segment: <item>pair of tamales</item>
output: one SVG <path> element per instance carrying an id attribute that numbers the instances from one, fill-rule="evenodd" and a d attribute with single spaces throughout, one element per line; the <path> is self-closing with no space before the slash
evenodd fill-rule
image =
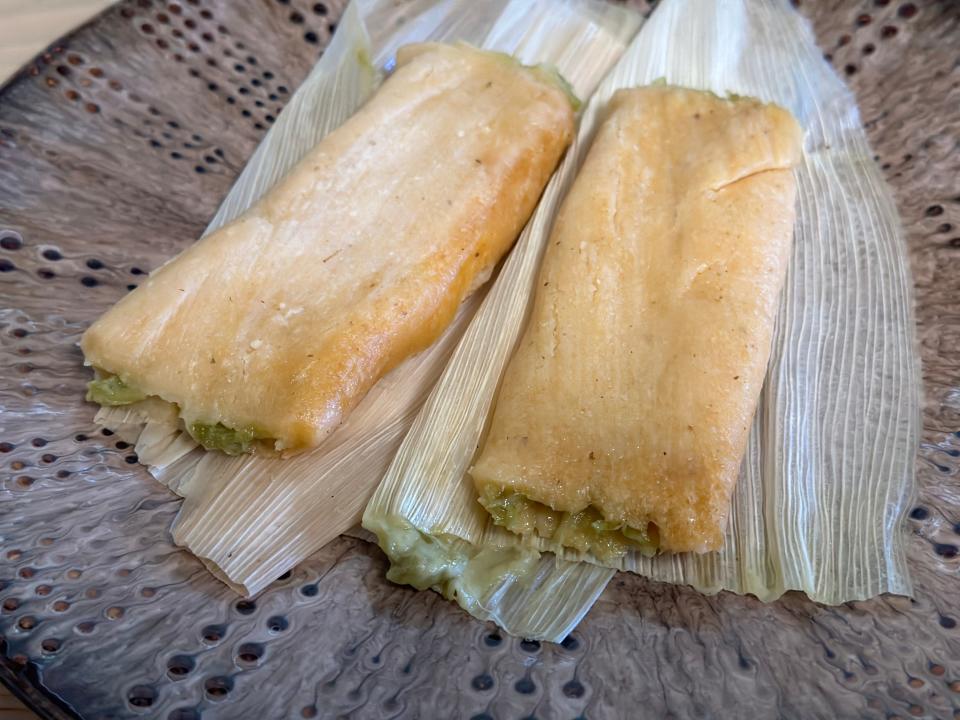
<path id="1" fill-rule="evenodd" d="M 471 471 L 481 501 L 496 522 L 519 534 L 536 534 L 607 560 L 631 549 L 700 552 L 719 548 L 731 494 L 761 386 L 791 239 L 795 188 L 791 169 L 800 154 L 800 130 L 787 112 L 773 106 L 663 85 L 618 92 L 553 228 L 526 332 L 505 375 L 487 438 Z M 438 338 L 465 297 L 485 281 L 518 236 L 574 132 L 574 108 L 562 78 L 499 55 L 461 46 L 422 44 L 400 50 L 396 71 L 362 109 L 318 145 L 249 211 L 172 259 L 89 328 L 81 345 L 97 375 L 87 397 L 108 406 L 157 397 L 176 406 L 183 429 L 211 451 L 291 453 L 320 445 L 385 373 Z"/>

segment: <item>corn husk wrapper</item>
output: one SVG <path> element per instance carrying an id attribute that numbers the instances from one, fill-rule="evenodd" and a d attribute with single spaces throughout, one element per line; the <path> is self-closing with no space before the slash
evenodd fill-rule
<path id="1" fill-rule="evenodd" d="M 466 473 L 481 442 L 502 373 L 519 338 L 533 294 L 540 259 L 560 197 L 571 182 L 614 90 L 664 80 L 670 84 L 759 97 L 790 109 L 806 131 L 804 160 L 798 170 L 798 210 L 793 255 L 782 299 L 772 356 L 734 497 L 723 551 L 707 554 L 626 555 L 615 567 L 712 593 L 725 589 L 771 601 L 790 589 L 805 591 L 815 601 L 834 604 L 887 592 L 909 594 L 912 588 L 905 560 L 901 522 L 913 492 L 913 465 L 919 434 L 919 364 L 915 350 L 911 283 L 899 219 L 867 145 L 853 96 L 823 59 L 808 25 L 785 0 L 665 0 L 585 108 L 576 142 L 408 435 L 364 515 L 364 526 L 376 532 L 392 561 L 391 576 L 410 582 L 408 569 L 438 543 L 460 548 L 460 566 L 468 573 L 473 554 L 523 544 L 538 551 L 552 549 L 566 560 L 598 560 L 536 539 L 521 539 L 491 524 Z M 507 631 L 559 640 L 570 623 L 549 627 L 529 623 L 527 609 L 500 602 L 497 611 L 510 619 Z M 416 578 L 414 584 L 435 586 L 479 617 L 491 617 L 457 596 L 463 576 L 456 567 Z M 525 598 L 534 607 L 552 602 L 550 576 L 539 578 L 545 592 Z M 526 582 L 521 572 L 495 578 L 502 597 L 513 583 Z M 598 593 L 609 576 L 584 574 L 581 579 Z M 569 562 L 556 560 L 556 574 L 570 573 Z"/>
<path id="2" fill-rule="evenodd" d="M 201 558 L 212 572 L 242 595 L 253 595 L 304 558 L 359 522 L 362 510 L 485 293 L 482 289 L 465 301 L 451 325 L 436 343 L 383 378 L 328 440 L 316 450 L 286 459 L 247 456 L 233 457 L 203 450 L 180 428 L 175 407 L 154 398 L 130 406 L 102 409 L 96 419 L 136 446 L 138 457 L 160 481 L 185 498 L 172 528 L 174 540 Z M 581 98 L 589 95 L 626 47 L 641 22 L 636 13 L 590 0 L 491 0 L 480 3 L 469 0 L 421 1 L 399 4 L 390 0 L 357 0 L 346 9 L 330 47 L 263 140 L 206 231 L 211 232 L 247 209 L 327 133 L 341 124 L 370 96 L 401 45 L 419 40 L 460 41 L 512 54 L 526 64 L 548 63 L 558 68 Z"/>

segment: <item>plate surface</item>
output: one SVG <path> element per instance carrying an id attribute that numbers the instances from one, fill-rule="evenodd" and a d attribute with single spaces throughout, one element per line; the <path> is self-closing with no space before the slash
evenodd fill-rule
<path id="1" fill-rule="evenodd" d="M 917 466 L 920 495 L 908 525 L 916 598 L 885 597 L 829 609 L 794 593 L 771 605 L 725 592 L 714 597 L 620 573 L 579 628 L 559 647 L 515 640 L 477 622 L 437 596 L 386 583 L 384 558 L 375 547 L 346 537 L 336 540 L 252 601 L 238 600 L 187 553 L 173 547 L 167 530 L 180 502 L 151 479 L 123 443 L 92 425 L 94 409 L 81 401 L 86 375 L 76 343 L 83 328 L 153 269 L 199 235 L 262 135 L 322 51 L 346 2 L 188 0 L 126 0 L 49 50 L 0 90 L 0 658 L 0 677 L 47 717 L 118 718 L 442 717 L 446 718 L 791 717 L 960 717 L 960 291 L 960 5 L 949 0 L 918 2 L 801 0 L 827 56 L 857 92 L 863 119 L 906 226 L 917 291 L 917 313 L 926 391 L 924 435 Z"/>

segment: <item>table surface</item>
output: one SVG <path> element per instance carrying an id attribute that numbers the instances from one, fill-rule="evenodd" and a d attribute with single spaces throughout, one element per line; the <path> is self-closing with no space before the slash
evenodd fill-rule
<path id="1" fill-rule="evenodd" d="M 113 0 L 0 0 L 0 47 L 0 83 L 49 43 L 110 5 Z"/>

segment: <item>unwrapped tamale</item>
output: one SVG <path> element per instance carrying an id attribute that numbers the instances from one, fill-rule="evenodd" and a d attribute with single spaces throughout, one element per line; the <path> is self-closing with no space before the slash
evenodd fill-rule
<path id="1" fill-rule="evenodd" d="M 400 49 L 395 71 L 370 101 L 347 122 L 325 138 L 280 182 L 240 218 L 207 236 L 163 266 L 88 329 L 81 343 L 86 360 L 98 373 L 87 397 L 106 405 L 131 403 L 148 396 L 176 404 L 185 429 L 204 446 L 236 453 L 254 449 L 294 451 L 314 446 L 334 430 L 377 380 L 405 358 L 429 346 L 447 326 L 462 298 L 482 282 L 517 237 L 573 133 L 573 106 L 564 81 L 545 69 L 526 67 L 506 56 L 460 45 L 420 44 Z"/>
<path id="2" fill-rule="evenodd" d="M 789 257 L 794 220 L 795 184 L 792 170 L 801 155 L 801 130 L 788 111 L 754 100 L 660 85 L 618 92 L 560 212 L 547 247 L 529 323 L 504 376 L 488 435 L 471 473 L 483 504 L 499 525 L 610 560 L 628 551 L 708 551 L 720 548 L 732 493 L 765 373 L 779 297 Z"/>

